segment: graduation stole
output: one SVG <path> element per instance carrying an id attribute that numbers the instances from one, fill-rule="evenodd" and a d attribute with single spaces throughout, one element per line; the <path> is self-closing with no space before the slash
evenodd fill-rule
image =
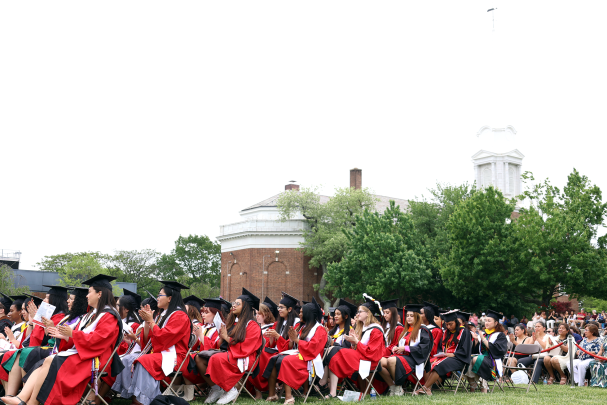
<path id="1" fill-rule="evenodd" d="M 344 329 L 342 329 L 338 331 L 332 336 L 333 339 L 337 339 L 338 338 L 342 335 L 343 335 L 343 334 L 345 330 L 345 326 Z"/>

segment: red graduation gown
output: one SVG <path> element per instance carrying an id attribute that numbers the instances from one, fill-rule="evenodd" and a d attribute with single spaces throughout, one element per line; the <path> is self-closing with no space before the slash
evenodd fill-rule
<path id="1" fill-rule="evenodd" d="M 268 365 L 269 359 L 276 353 L 269 353 L 263 350 L 260 356 L 259 363 L 260 371 L 255 378 L 250 378 L 249 380 L 254 387 L 263 392 L 268 391 L 269 388 L 267 379 L 263 377 L 263 373 Z M 277 346 L 278 340 L 281 339 L 285 342 L 289 341 L 281 337 L 278 339 L 273 339 L 266 338 L 265 348 L 281 350 Z M 270 329 L 276 330 L 278 323 L 277 321 Z M 284 347 L 284 343 L 282 343 L 280 347 Z"/>
<path id="2" fill-rule="evenodd" d="M 46 399 L 38 395 L 38 400 L 46 405 L 64 405 L 77 404 L 81 398 L 87 385 L 91 378 L 92 362 L 94 358 L 99 357 L 100 370 L 108 361 L 113 351 L 114 345 L 118 337 L 119 329 L 116 318 L 112 314 L 103 313 L 94 331 L 88 333 L 78 330 L 73 330 L 72 342 L 78 353 L 67 357 L 56 374 L 54 383 Z M 53 370 L 52 365 L 41 391 L 43 391 Z"/>
<path id="3" fill-rule="evenodd" d="M 393 354 L 392 352 L 393 348 L 398 346 L 399 341 L 398 340 L 401 335 L 404 328 L 403 326 L 397 325 L 396 328 L 392 341 L 389 344 L 385 349 L 384 352 L 383 357 L 388 357 L 392 355 Z"/>
<path id="4" fill-rule="evenodd" d="M 193 349 L 191 355 L 189 356 L 193 359 L 189 361 L 195 361 L 195 357 L 198 352 L 206 350 L 219 349 L 218 340 L 219 342 L 219 335 L 215 327 L 213 330 L 208 336 L 203 336 L 203 342 L 198 341 L 196 350 Z M 181 370 L 183 377 L 189 381 L 195 384 L 200 384 L 204 382 L 204 380 L 197 370 L 188 371 L 188 361 L 186 361 L 183 366 Z"/>
<path id="5" fill-rule="evenodd" d="M 438 351 L 438 350 L 441 346 L 442 339 L 443 337 L 443 332 L 441 328 L 435 327 L 431 329 L 431 330 L 433 341 L 433 347 L 431 351 L 430 358 L 434 357 Z"/>
<path id="6" fill-rule="evenodd" d="M 260 326 L 254 321 L 249 321 L 246 328 L 246 335 L 244 341 L 233 345 L 229 345 L 228 352 L 216 354 L 211 357 L 208 364 L 206 373 L 214 383 L 220 386 L 223 390 L 227 391 L 234 387 L 244 373 L 239 370 L 238 363 L 238 359 L 243 359 L 248 358 L 248 368 L 252 366 L 255 360 L 255 352 L 260 346 L 262 341 L 261 330 Z"/>
<path id="7" fill-rule="evenodd" d="M 41 346 L 45 336 L 45 329 L 41 326 L 35 325 L 33 330 L 31 334 L 30 340 L 29 347 Z M 57 325 L 62 319 L 66 317 L 66 314 L 62 313 L 59 313 L 52 316 L 50 320 L 52 321 L 54 325 Z"/>
<path id="8" fill-rule="evenodd" d="M 358 343 L 356 349 L 340 349 L 331 359 L 329 365 L 329 369 L 340 379 L 351 377 L 355 372 L 358 372 L 361 360 L 371 361 L 371 371 L 375 368 L 383 356 L 385 346 L 383 332 L 379 329 L 372 329 L 368 344 Z"/>
<path id="9" fill-rule="evenodd" d="M 308 378 L 308 361 L 314 360 L 317 356 L 322 353 L 327 342 L 327 333 L 323 326 L 318 326 L 311 341 L 300 340 L 297 347 L 300 354 L 285 356 L 281 364 L 278 379 L 293 389 L 297 389 L 301 387 Z"/>
<path id="10" fill-rule="evenodd" d="M 191 329 L 190 327 L 191 323 L 187 314 L 182 311 L 174 311 L 162 328 L 155 324 L 153 328 L 145 339 L 142 331 L 142 342 L 144 347 L 151 338 L 153 353 L 146 354 L 138 358 L 134 363 L 140 363 L 154 379 L 159 381 L 164 379 L 165 375 L 162 369 L 162 356 L 161 352 L 175 345 L 176 355 L 176 359 L 174 368 L 178 367 L 184 359 L 187 352 Z"/>

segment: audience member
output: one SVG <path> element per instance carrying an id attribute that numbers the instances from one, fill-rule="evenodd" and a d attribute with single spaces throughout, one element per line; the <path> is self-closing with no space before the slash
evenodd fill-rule
<path id="1" fill-rule="evenodd" d="M 573 367 L 574 381 L 580 386 L 584 386 L 588 384 L 585 380 L 586 371 L 594 357 L 584 352 L 584 351 L 578 349 L 577 354 L 578 358 L 574 360 Z M 584 333 L 585 336 L 580 345 L 584 350 L 591 353 L 598 354 L 602 346 L 602 341 L 599 337 L 598 328 L 593 324 L 589 324 Z"/>

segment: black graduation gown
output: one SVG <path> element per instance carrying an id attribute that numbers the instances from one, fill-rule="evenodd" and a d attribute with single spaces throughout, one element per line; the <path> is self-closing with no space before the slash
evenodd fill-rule
<path id="1" fill-rule="evenodd" d="M 475 354 L 481 353 L 478 357 L 472 371 L 487 381 L 494 381 L 499 374 L 497 369 L 496 360 L 502 360 L 507 351 L 507 345 L 508 341 L 504 333 L 497 332 L 485 336 L 489 342 L 489 348 L 477 340 L 475 340 L 472 346 L 472 353 Z M 490 341 L 491 336 L 496 335 L 494 343 Z"/>
<path id="2" fill-rule="evenodd" d="M 470 363 L 471 359 L 472 346 L 471 335 L 468 329 L 460 326 L 460 330 L 458 337 L 459 342 L 455 345 L 451 344 L 447 345 L 443 343 L 443 352 L 448 353 L 453 353 L 455 357 L 448 357 L 440 358 L 434 361 L 431 366 L 432 370 L 437 372 L 442 378 L 454 371 L 461 371 L 465 365 Z"/>
<path id="3" fill-rule="evenodd" d="M 395 355 L 399 361 L 396 362 L 395 373 L 395 381 L 396 385 L 402 385 L 409 374 L 414 373 L 417 365 L 424 364 L 428 356 L 432 349 L 433 341 L 431 333 L 425 326 L 422 326 L 419 331 L 420 335 L 420 339 L 419 344 L 410 347 L 409 355 Z M 410 343 L 408 338 L 405 339 L 408 346 Z"/>

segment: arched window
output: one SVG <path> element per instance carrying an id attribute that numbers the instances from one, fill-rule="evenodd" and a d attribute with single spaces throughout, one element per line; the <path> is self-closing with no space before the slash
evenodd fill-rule
<path id="1" fill-rule="evenodd" d="M 509 190 L 508 190 L 511 195 L 515 194 L 515 182 L 516 174 L 515 176 L 516 170 L 516 168 L 512 166 L 510 166 L 508 176 L 509 174 Z"/>
<path id="2" fill-rule="evenodd" d="M 482 186 L 486 188 L 492 185 L 492 172 L 490 166 L 485 166 L 485 167 L 482 171 Z"/>

